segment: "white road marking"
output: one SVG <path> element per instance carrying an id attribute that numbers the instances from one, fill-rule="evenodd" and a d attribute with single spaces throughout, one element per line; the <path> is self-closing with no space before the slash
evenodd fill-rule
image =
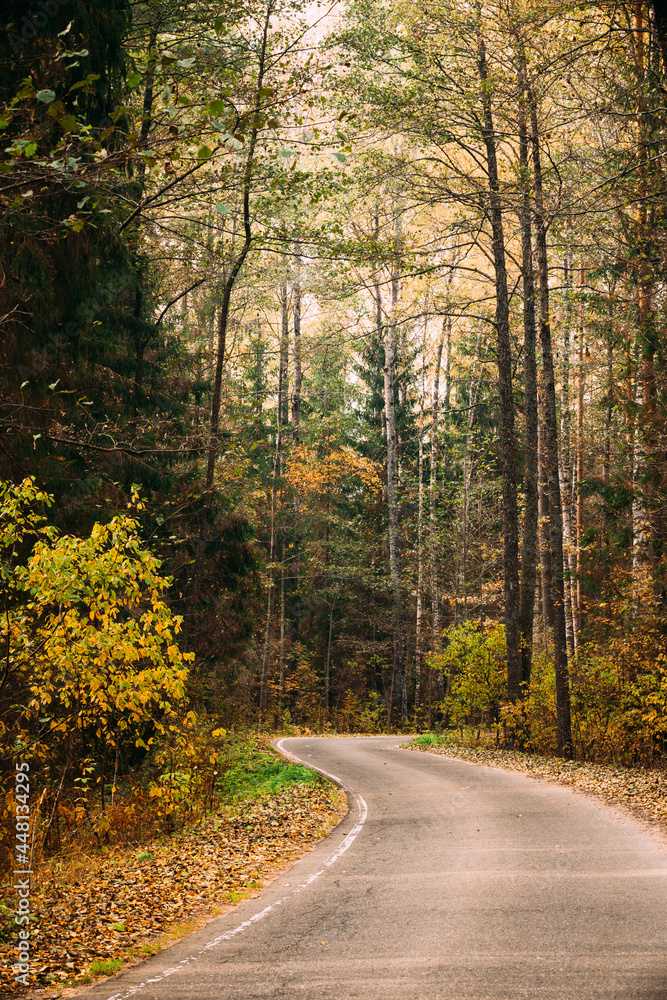
<path id="1" fill-rule="evenodd" d="M 224 942 L 232 939 L 252 925 L 261 920 L 289 899 L 306 888 L 342 856 L 352 844 L 361 830 L 367 818 L 367 805 L 361 796 L 348 790 L 338 777 L 306 763 L 283 748 L 282 744 L 285 740 L 279 740 L 276 746 L 283 755 L 307 766 L 328 778 L 352 795 L 359 812 L 359 819 L 337 848 L 318 870 L 310 875 L 306 880 L 297 886 L 293 890 L 241 923 L 235 928 L 222 934 L 208 942 L 198 953 L 182 960 L 177 966 L 165 970 L 159 975 L 148 979 L 141 983 L 129 987 L 121 992 L 110 995 L 105 1000 L 127 1000 L 146 988 L 160 982 L 181 970 L 190 963 L 197 961 L 209 951 Z"/>

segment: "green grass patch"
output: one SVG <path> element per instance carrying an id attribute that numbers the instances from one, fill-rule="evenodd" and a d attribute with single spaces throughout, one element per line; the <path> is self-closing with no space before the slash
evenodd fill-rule
<path id="1" fill-rule="evenodd" d="M 276 758 L 275 754 L 266 748 L 260 738 L 244 734 L 228 740 L 219 760 L 222 771 L 216 782 L 216 790 L 222 801 L 234 802 L 245 799 L 254 799 L 277 793 L 282 789 L 295 784 L 306 784 L 315 785 L 321 780 L 317 773 L 303 765 Z"/>
<path id="2" fill-rule="evenodd" d="M 413 741 L 415 745 L 429 747 L 434 746 L 447 745 L 453 742 L 452 738 L 431 732 L 417 735 Z"/>
<path id="3" fill-rule="evenodd" d="M 107 959 L 103 960 L 95 960 L 91 964 L 89 972 L 94 976 L 112 975 L 122 967 L 123 963 L 121 959 Z"/>

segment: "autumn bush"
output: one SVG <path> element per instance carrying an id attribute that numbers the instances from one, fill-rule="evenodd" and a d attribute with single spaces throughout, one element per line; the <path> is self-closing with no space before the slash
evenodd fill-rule
<path id="1" fill-rule="evenodd" d="M 494 622 L 483 628 L 478 622 L 469 621 L 449 628 L 444 631 L 444 652 L 430 659 L 430 666 L 436 670 L 441 670 L 447 679 L 446 685 L 447 693 L 443 706 L 445 723 L 462 730 L 465 725 L 494 726 L 499 725 L 501 707 L 506 695 L 505 638 L 503 625 Z"/>
<path id="2" fill-rule="evenodd" d="M 190 654 L 181 650 L 178 641 L 182 618 L 172 613 L 162 596 L 170 581 L 159 573 L 160 561 L 142 545 L 136 521 L 130 515 L 112 517 L 107 524 L 96 523 L 87 537 L 64 536 L 48 523 L 45 514 L 53 500 L 28 478 L 20 484 L 0 483 L 0 588 L 3 607 L 0 629 L 4 668 L 0 682 L 0 759 L 2 763 L 2 861 L 9 861 L 15 760 L 29 765 L 32 814 L 29 854 L 38 856 L 42 846 L 60 847 L 63 829 L 68 837 L 92 835 L 99 841 L 109 838 L 120 778 L 134 773 L 150 751 L 157 767 L 169 772 L 166 756 L 182 725 L 178 709 L 185 703 Z M 165 796 L 158 785 L 158 799 L 175 800 L 174 781 Z M 100 816 L 93 816 L 93 802 L 99 803 Z"/>
<path id="3" fill-rule="evenodd" d="M 651 765 L 664 760 L 667 729 L 667 655 L 664 636 L 649 622 L 639 620 L 622 635 L 582 645 L 570 665 L 572 724 L 574 756 L 582 760 L 630 765 Z M 514 705 L 507 703 L 503 625 L 496 623 L 483 628 L 471 621 L 445 631 L 446 651 L 431 660 L 432 667 L 442 670 L 447 678 L 447 694 L 441 707 L 444 728 L 457 730 L 460 737 L 472 742 L 492 738 L 494 742 L 517 745 L 537 753 L 553 754 L 557 753 L 555 683 L 550 646 L 535 649 L 530 687 L 525 700 Z"/>

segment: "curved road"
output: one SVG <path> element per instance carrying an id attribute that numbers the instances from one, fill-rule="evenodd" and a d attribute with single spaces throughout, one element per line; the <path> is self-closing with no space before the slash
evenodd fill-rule
<path id="1" fill-rule="evenodd" d="M 667 1000 L 667 859 L 653 834 L 603 804 L 566 789 L 514 773 L 398 748 L 405 738 L 359 737 L 335 739 L 306 738 L 281 740 L 283 750 L 341 780 L 352 804 L 348 817 L 335 831 L 263 892 L 151 960 L 80 995 L 86 998 L 157 1000 L 358 1000 Z"/>

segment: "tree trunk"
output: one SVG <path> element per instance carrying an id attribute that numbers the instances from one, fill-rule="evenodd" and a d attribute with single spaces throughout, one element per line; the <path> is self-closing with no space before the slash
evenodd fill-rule
<path id="1" fill-rule="evenodd" d="M 521 93 L 520 116 L 520 167 L 522 179 L 522 197 L 520 211 L 520 221 L 522 248 L 523 317 L 524 325 L 524 397 L 525 419 L 524 501 L 524 512 L 521 557 L 520 611 L 522 674 L 521 696 L 526 696 L 531 680 L 538 539 L 538 417 L 535 300 L 529 177 L 528 172 L 528 133 L 525 107 L 526 87 L 526 74 L 525 57 L 521 46 L 519 61 L 519 84 Z"/>
<path id="2" fill-rule="evenodd" d="M 496 312 L 495 316 L 500 402 L 500 432 L 504 550 L 504 586 L 508 689 L 510 697 L 517 698 L 521 690 L 522 667 L 519 610 L 518 525 L 516 487 L 514 405 L 512 379 L 512 361 L 504 230 L 497 161 L 496 143 L 486 59 L 486 48 L 481 32 L 481 8 L 477 5 L 480 28 L 478 39 L 478 66 L 483 114 L 483 128 L 482 135 L 485 147 L 489 191 L 488 215 L 492 230 L 496 299 Z"/>
<path id="3" fill-rule="evenodd" d="M 294 377 L 291 405 L 292 435 L 293 446 L 297 448 L 300 444 L 300 419 L 302 376 L 301 341 L 301 290 L 298 276 L 293 286 L 293 355 Z"/>
<path id="4" fill-rule="evenodd" d="M 273 648 L 273 633 L 275 602 L 275 568 L 277 535 L 276 520 L 278 487 L 281 462 L 281 418 L 280 377 L 278 394 L 276 444 L 274 455 L 271 494 L 271 515 L 269 561 L 269 576 L 264 650 L 261 670 L 259 708 L 261 717 L 265 714 L 268 702 L 268 683 L 271 659 Z"/>
<path id="5" fill-rule="evenodd" d="M 281 307 L 281 331 L 279 365 L 279 393 L 280 421 L 282 428 L 287 425 L 289 418 L 289 388 L 288 384 L 289 342 L 289 316 L 287 283 L 283 282 L 280 295 Z"/>
<path id="6" fill-rule="evenodd" d="M 572 317 L 570 304 L 571 284 L 571 269 L 567 255 L 564 261 L 564 282 L 567 298 L 564 320 L 562 326 L 561 351 L 561 435 L 560 464 L 563 513 L 564 561 L 566 570 L 565 589 L 565 603 L 568 652 L 569 656 L 575 656 L 578 650 L 578 636 L 576 627 L 575 598 L 574 592 L 576 567 L 575 563 L 572 506 L 571 418 L 570 407 L 570 330 Z"/>
<path id="7" fill-rule="evenodd" d="M 541 600 L 545 647 L 553 634 L 554 615 L 552 581 L 553 577 L 549 527 L 550 519 L 550 511 L 544 440 L 544 413 L 543 388 L 541 388 L 538 397 L 538 410 L 540 417 L 538 424 L 538 525 L 540 568 Z"/>
<path id="8" fill-rule="evenodd" d="M 475 420 L 475 413 L 479 381 L 478 369 L 482 333 L 480 327 L 477 334 L 471 374 L 469 397 L 469 405 L 466 423 L 466 433 L 464 449 L 463 484 L 464 488 L 462 516 L 461 520 L 462 546 L 462 580 L 464 615 L 464 620 L 467 620 L 468 572 L 468 535 L 470 492 L 472 472 L 471 454 L 472 446 L 472 436 Z"/>
<path id="9" fill-rule="evenodd" d="M 280 634 L 279 657 L 279 676 L 280 698 L 284 704 L 287 695 L 286 680 L 286 664 L 285 649 L 286 627 L 285 582 L 286 584 L 285 561 L 285 532 L 283 528 L 282 534 L 280 566 L 281 570 L 280 593 Z"/>
<path id="10" fill-rule="evenodd" d="M 158 28 L 154 26 L 149 30 L 148 63 L 144 88 L 142 121 L 138 149 L 146 149 L 152 122 L 152 115 L 154 95 L 154 82 L 157 59 L 157 48 Z M 145 162 L 139 158 L 138 170 L 143 179 L 146 168 Z"/>
<path id="11" fill-rule="evenodd" d="M 443 322 L 444 349 L 444 370 L 443 411 L 446 417 L 450 407 L 451 383 L 451 341 L 452 327 L 451 316 L 446 316 Z M 443 348 L 439 347 L 441 357 L 442 356 Z"/>
<path id="12" fill-rule="evenodd" d="M 243 196 L 243 218 L 244 240 L 240 250 L 231 263 L 230 269 L 223 286 L 223 295 L 218 322 L 216 360 L 210 422 L 210 436 L 206 480 L 206 489 L 212 489 L 218 448 L 222 379 L 231 296 L 236 280 L 250 249 L 252 240 L 250 198 L 252 175 L 258 132 L 258 127 L 254 126 L 251 132 L 244 165 L 242 186 Z M 263 97 L 262 90 L 266 63 L 268 36 L 274 0 L 268 0 L 264 21 L 255 91 L 255 110 L 253 120 L 257 119 L 262 105 Z"/>
<path id="13" fill-rule="evenodd" d="M 635 614 L 640 614 L 647 597 L 651 563 L 651 535 L 649 515 L 644 495 L 646 486 L 647 470 L 647 456 L 645 438 L 645 429 L 641 424 L 640 417 L 643 413 L 645 404 L 645 385 L 641 369 L 637 374 L 635 393 L 635 409 L 632 458 L 633 488 L 632 511 L 632 563 L 633 603 Z"/>
<path id="14" fill-rule="evenodd" d="M 559 755 L 570 756 L 572 752 L 570 697 L 565 621 L 562 511 L 558 462 L 558 438 L 555 378 L 551 338 L 546 230 L 537 111 L 537 105 L 533 94 L 529 92 L 532 132 L 533 171 L 535 186 L 535 228 L 540 294 L 540 312 L 539 333 L 545 393 L 544 449 L 549 493 L 550 543 L 552 566 L 553 634 L 556 688 L 557 736 Z"/>
<path id="15" fill-rule="evenodd" d="M 414 703 L 415 713 L 419 711 L 421 692 L 421 682 L 423 647 L 423 589 L 424 585 L 423 544 L 424 487 L 423 478 L 424 457 L 423 450 L 424 406 L 425 382 L 425 360 L 427 319 L 424 321 L 424 339 L 422 347 L 422 361 L 420 407 L 418 431 L 418 503 L 417 526 L 417 586 L 416 609 L 415 668 L 415 686 Z"/>
<path id="16" fill-rule="evenodd" d="M 614 398 L 613 369 L 613 303 L 612 294 L 610 289 L 609 302 L 609 323 L 606 358 L 607 376 L 607 390 L 605 406 L 604 456 L 603 461 L 603 483 L 607 491 L 610 484 L 611 460 L 611 447 L 612 425 Z M 605 540 L 607 547 L 610 542 L 610 534 L 608 509 L 609 505 L 607 496 L 605 496 L 604 517 L 604 523 L 603 527 Z"/>
<path id="17" fill-rule="evenodd" d="M 282 474 L 283 451 L 282 447 L 283 419 L 285 411 L 286 373 L 283 367 L 283 358 L 287 353 L 286 341 L 288 334 L 288 310 L 286 286 L 281 287 L 281 308 L 282 318 L 276 413 L 276 439 L 274 455 L 271 494 L 271 525 L 269 563 L 269 582 L 267 604 L 267 616 L 261 674 L 259 707 L 261 716 L 265 714 L 268 701 L 268 683 L 273 644 L 273 635 L 275 604 L 275 570 L 277 543 L 277 506 L 279 481 Z M 284 623 L 284 567 L 281 560 L 281 631 L 280 658 L 280 694 L 284 696 L 284 662 L 283 655 Z"/>
<path id="18" fill-rule="evenodd" d="M 440 337 L 437 344 L 433 384 L 430 441 L 429 498 L 429 575 L 432 621 L 431 649 L 433 654 L 438 654 L 441 650 L 441 636 L 440 603 L 437 568 L 437 482 L 440 373 L 442 361 L 443 347 L 449 336 L 450 322 L 449 317 L 444 317 Z M 442 673 L 438 672 L 439 683 L 442 681 Z"/>
<path id="19" fill-rule="evenodd" d="M 392 305 L 391 314 L 385 328 L 384 345 L 385 353 L 384 370 L 384 392 L 387 446 L 387 488 L 389 535 L 390 573 L 392 593 L 392 628 L 394 640 L 394 661 L 392 677 L 392 695 L 390 708 L 396 707 L 401 714 L 401 718 L 405 720 L 405 683 L 404 650 L 402 619 L 402 590 L 400 544 L 400 529 L 397 464 L 397 440 L 394 396 L 395 392 L 395 355 L 396 311 L 398 295 L 398 279 L 395 271 L 392 280 Z"/>
<path id="20" fill-rule="evenodd" d="M 583 559 L 582 546 L 583 527 L 584 517 L 582 483 L 584 472 L 584 389 L 585 384 L 584 361 L 584 311 L 582 302 L 580 308 L 579 319 L 577 353 L 577 442 L 576 465 L 576 519 L 575 526 L 576 570 L 576 585 L 574 589 L 576 614 L 575 629 L 579 638 L 581 634 L 582 588 Z M 584 269 L 582 264 L 579 269 L 579 282 L 580 292 L 583 292 L 584 280 Z"/>
<path id="21" fill-rule="evenodd" d="M 281 436 L 281 445 L 279 457 L 279 475 L 282 479 L 284 470 L 283 437 L 283 428 L 287 426 L 289 419 L 289 393 L 288 374 L 289 352 L 289 316 L 287 282 L 283 282 L 280 293 L 281 313 L 281 332 L 279 358 L 277 420 Z M 285 608 L 285 590 L 286 576 L 285 567 L 286 545 L 286 530 L 283 522 L 280 544 L 280 634 L 279 657 L 279 684 L 281 701 L 285 702 L 286 692 L 286 671 L 285 648 L 286 623 Z M 281 488 L 280 501 L 280 508 L 283 509 L 283 492 Z"/>
<path id="22" fill-rule="evenodd" d="M 302 382 L 301 321 L 301 296 L 300 279 L 298 274 L 293 286 L 293 364 L 294 376 L 291 402 L 292 448 L 297 449 L 301 442 L 301 423 L 300 419 Z M 291 613 L 294 635 L 298 636 L 300 628 L 301 609 L 300 596 L 300 576 L 302 533 L 302 510 L 301 499 L 296 488 L 293 503 L 294 518 L 293 553 L 291 562 L 292 592 L 292 600 Z M 297 257 L 297 268 L 301 263 Z"/>
<path id="23" fill-rule="evenodd" d="M 325 719 L 328 715 L 330 704 L 330 665 L 332 638 L 332 627 L 333 605 L 329 605 L 329 622 L 328 633 L 327 652 L 325 670 L 324 699 Z"/>
<path id="24" fill-rule="evenodd" d="M 643 4 L 637 0 L 633 4 L 633 42 L 637 83 L 636 121 L 637 139 L 637 215 L 636 222 L 638 345 L 641 359 L 638 366 L 635 401 L 635 425 L 633 445 L 633 497 L 632 508 L 633 542 L 632 554 L 633 602 L 636 614 L 640 612 L 649 595 L 653 557 L 653 535 L 650 472 L 648 454 L 652 449 L 655 392 L 653 366 L 653 347 L 651 333 L 651 278 L 647 261 L 650 239 L 647 206 L 647 143 L 644 92 L 646 71 L 645 62 L 645 26 Z"/>

